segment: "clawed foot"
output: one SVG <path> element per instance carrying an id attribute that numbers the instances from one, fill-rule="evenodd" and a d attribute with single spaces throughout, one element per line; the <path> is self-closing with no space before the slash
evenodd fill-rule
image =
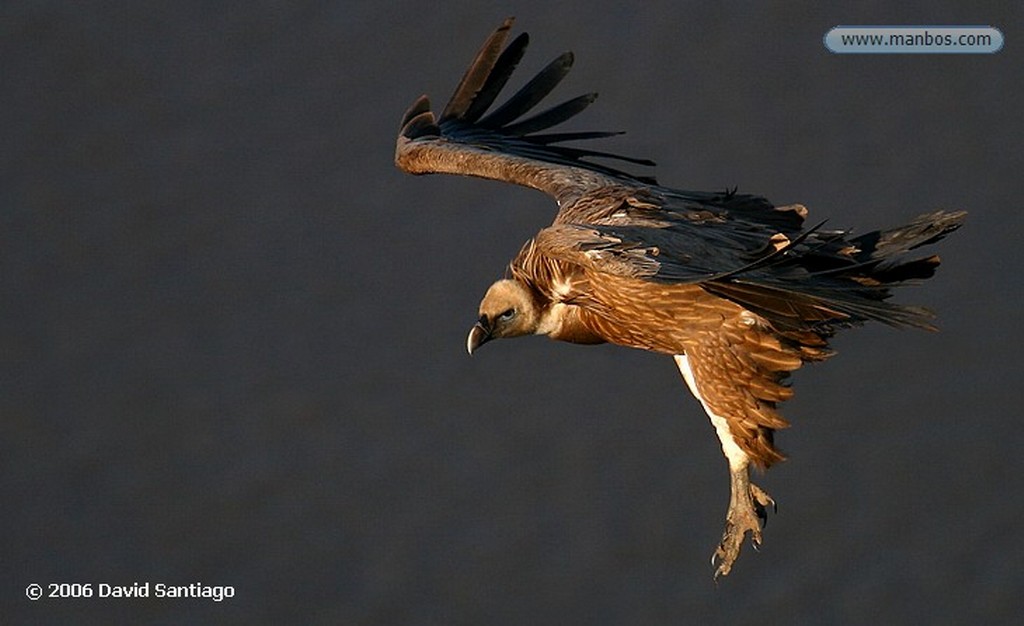
<path id="1" fill-rule="evenodd" d="M 743 467 L 742 471 L 733 471 L 730 507 L 727 514 L 725 527 L 722 539 L 711 560 L 713 566 L 718 564 L 714 575 L 715 581 L 721 576 L 728 575 L 740 552 L 745 535 L 750 531 L 752 544 L 755 549 L 762 543 L 762 528 L 767 522 L 767 507 L 771 506 L 773 511 L 777 510 L 774 500 L 760 488 L 749 481 L 747 469 Z"/>

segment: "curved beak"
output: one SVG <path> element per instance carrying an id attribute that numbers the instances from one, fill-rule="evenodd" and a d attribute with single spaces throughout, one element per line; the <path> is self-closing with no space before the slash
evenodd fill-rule
<path id="1" fill-rule="evenodd" d="M 472 355 L 475 350 L 485 343 L 492 339 L 491 330 L 486 316 L 482 316 L 472 328 L 468 336 L 466 345 L 468 353 Z"/>

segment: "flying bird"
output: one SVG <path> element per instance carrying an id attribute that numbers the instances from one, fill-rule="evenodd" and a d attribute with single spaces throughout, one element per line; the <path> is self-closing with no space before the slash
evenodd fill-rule
<path id="1" fill-rule="evenodd" d="M 793 394 L 787 378 L 805 363 L 821 361 L 832 355 L 827 341 L 838 330 L 873 320 L 897 327 L 933 328 L 928 310 L 889 302 L 892 287 L 932 276 L 940 261 L 936 255 L 912 256 L 913 249 L 935 242 L 961 225 L 965 212 L 936 212 L 919 216 L 903 226 L 861 234 L 804 224 L 809 212 L 801 205 L 776 206 L 764 198 L 731 190 L 697 193 L 659 185 L 653 177 L 630 172 L 653 162 L 565 144 L 603 138 L 619 133 L 598 131 L 547 132 L 578 114 L 597 98 L 592 92 L 528 116 L 568 73 L 574 61 L 571 52 L 560 55 L 499 106 L 493 106 L 529 45 L 525 32 L 507 43 L 513 19 L 509 17 L 488 37 L 441 113 L 435 116 L 426 95 L 416 100 L 403 117 L 394 158 L 398 168 L 412 174 L 444 173 L 482 177 L 531 187 L 554 197 L 559 208 L 552 224 L 527 241 L 501 278 L 486 291 L 466 344 L 470 354 L 494 339 L 536 335 L 578 344 L 610 343 L 669 355 L 713 424 L 729 466 L 731 495 L 722 538 L 712 557 L 715 579 L 730 572 L 748 532 L 756 548 L 773 499 L 750 480 L 750 465 L 763 469 L 785 458 L 774 443 L 774 431 L 788 426 L 778 407 Z"/>

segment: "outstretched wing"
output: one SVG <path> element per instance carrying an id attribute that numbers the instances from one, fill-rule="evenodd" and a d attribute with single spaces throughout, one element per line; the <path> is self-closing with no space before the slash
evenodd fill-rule
<path id="1" fill-rule="evenodd" d="M 826 231 L 819 227 L 799 231 L 760 229 L 739 217 L 698 219 L 692 209 L 668 208 L 663 204 L 651 210 L 635 198 L 628 198 L 580 223 L 557 223 L 539 232 L 535 239 L 533 256 L 546 257 L 579 267 L 591 274 L 609 274 L 637 279 L 649 283 L 653 292 L 677 284 L 696 284 L 709 293 L 738 304 L 770 321 L 778 331 L 830 333 L 835 328 L 871 320 L 891 325 L 930 328 L 931 315 L 927 310 L 890 303 L 891 288 L 905 281 L 928 278 L 939 264 L 938 256 L 904 259 L 905 252 L 938 240 L 961 225 L 964 213 L 935 213 L 921 216 L 904 226 L 854 237 L 845 231 Z"/>
<path id="2" fill-rule="evenodd" d="M 629 276 L 660 284 L 691 283 L 767 318 L 781 330 L 801 331 L 873 320 L 899 326 L 930 327 L 927 311 L 886 302 L 892 284 L 930 276 L 939 262 L 936 256 L 905 260 L 903 253 L 936 240 L 962 224 L 964 213 L 938 213 L 922 216 L 907 226 L 853 237 L 850 232 L 803 226 L 807 211 L 800 205 L 777 207 L 762 197 L 735 193 L 686 191 L 659 186 L 652 178 L 622 170 L 620 164 L 654 165 L 650 161 L 571 146 L 564 142 L 608 137 L 616 132 L 544 132 L 582 112 L 597 96 L 589 93 L 528 116 L 568 73 L 574 59 L 570 52 L 559 56 L 499 107 L 492 107 L 525 52 L 529 36 L 521 34 L 505 47 L 513 20 L 509 18 L 489 36 L 441 113 L 436 117 L 424 95 L 404 115 L 394 158 L 399 168 L 412 174 L 443 173 L 477 176 L 538 188 L 558 200 L 559 210 L 553 225 L 538 236 L 538 252 L 600 272 Z"/>
<path id="3" fill-rule="evenodd" d="M 556 58 L 500 106 L 493 106 L 525 52 L 529 38 L 524 32 L 505 46 L 513 21 L 510 17 L 488 37 L 439 116 L 435 115 L 426 96 L 421 96 L 404 115 L 394 157 L 397 167 L 412 174 L 445 173 L 485 177 L 540 189 L 557 199 L 560 209 L 554 223 L 587 223 L 641 227 L 661 218 L 676 222 L 686 245 L 695 240 L 699 247 L 687 247 L 694 256 L 702 256 L 700 247 L 713 248 L 719 244 L 749 252 L 751 247 L 764 248 L 775 232 L 798 236 L 805 213 L 802 207 L 777 208 L 762 197 L 729 191 L 715 192 L 684 191 L 659 186 L 653 177 L 628 172 L 623 164 L 654 166 L 652 161 L 568 145 L 564 143 L 604 138 L 621 133 L 601 131 L 545 132 L 582 112 L 596 97 L 596 92 L 582 95 L 535 114 L 527 116 L 567 76 L 574 59 L 569 51 Z M 711 264 L 717 273 L 738 269 L 724 261 Z M 633 233 L 642 239 L 645 232 L 641 228 Z M 687 276 L 698 270 L 686 269 Z"/>
<path id="4" fill-rule="evenodd" d="M 564 145 L 565 142 L 608 137 L 620 133 L 600 131 L 549 133 L 542 132 L 578 114 L 597 98 L 596 92 L 582 95 L 525 118 L 567 75 L 573 63 L 573 53 L 566 52 L 555 59 L 503 104 L 489 111 L 525 52 L 529 39 L 527 34 L 521 34 L 504 48 L 514 19 L 508 18 L 485 42 L 438 118 L 432 113 L 428 97 L 422 96 L 412 105 L 403 118 L 396 149 L 395 162 L 400 169 L 413 174 L 442 173 L 478 176 L 532 187 L 548 193 L 563 205 L 589 191 L 605 186 L 653 184 L 653 178 L 636 175 L 591 159 L 596 158 L 651 167 L 652 161 Z"/>

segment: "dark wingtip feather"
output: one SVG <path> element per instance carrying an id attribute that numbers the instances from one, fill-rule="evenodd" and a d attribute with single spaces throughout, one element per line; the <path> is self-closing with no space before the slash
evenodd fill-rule
<path id="1" fill-rule="evenodd" d="M 429 110 L 419 114 L 414 117 L 402 128 L 401 135 L 407 139 L 415 139 L 428 136 L 440 136 L 440 129 L 436 123 L 433 113 Z"/>
<path id="2" fill-rule="evenodd" d="M 407 110 L 403 116 L 400 126 L 400 129 L 403 135 L 408 136 L 405 132 L 406 128 L 413 119 L 424 113 L 429 113 L 431 108 L 430 101 L 426 95 L 421 95 Z"/>
<path id="3" fill-rule="evenodd" d="M 513 73 L 522 58 L 529 43 L 529 34 L 521 33 L 500 54 L 484 84 L 473 98 L 472 102 L 461 118 L 468 122 L 476 122 L 493 103 Z"/>
<path id="4" fill-rule="evenodd" d="M 484 86 L 501 53 L 502 47 L 514 22 L 514 17 L 508 17 L 503 22 L 488 38 L 467 70 L 440 116 L 440 121 L 462 118 L 471 106 L 475 97 Z"/>
<path id="5" fill-rule="evenodd" d="M 507 18 L 484 42 L 440 115 L 436 117 L 430 112 L 429 102 L 424 96 L 416 101 L 402 119 L 402 136 L 408 139 L 423 137 L 442 137 L 456 142 L 558 165 L 577 167 L 653 185 L 658 184 L 652 176 L 640 176 L 591 161 L 585 157 L 618 160 L 644 166 L 654 166 L 653 161 L 553 144 L 569 141 L 603 138 L 622 133 L 596 131 L 534 134 L 555 126 L 579 114 L 596 99 L 596 92 L 582 95 L 521 120 L 558 86 L 573 66 L 574 54 L 565 52 L 554 59 L 502 104 L 488 113 L 521 60 L 529 43 L 528 34 L 522 33 L 505 46 L 514 18 Z"/>
<path id="6" fill-rule="evenodd" d="M 572 99 L 538 114 L 530 117 L 520 122 L 504 127 L 503 131 L 508 134 L 521 136 L 546 129 L 561 123 L 580 113 L 596 100 L 598 93 L 589 93 Z"/>
<path id="7" fill-rule="evenodd" d="M 654 161 L 649 159 L 637 158 L 600 151 L 585 149 L 563 146 L 551 146 L 549 149 L 570 158 L 579 159 L 583 157 L 594 157 L 612 159 L 644 166 L 652 167 L 657 165 Z"/>
<path id="8" fill-rule="evenodd" d="M 606 138 L 624 134 L 624 131 L 580 131 L 578 132 L 550 133 L 537 135 L 535 134 L 523 138 L 533 143 L 545 145 L 569 141 Z"/>
<path id="9" fill-rule="evenodd" d="M 536 105 L 554 89 L 569 72 L 574 62 L 573 52 L 566 52 L 552 61 L 507 101 L 485 117 L 480 120 L 480 126 L 495 128 L 501 127 L 513 121 L 527 112 Z"/>

